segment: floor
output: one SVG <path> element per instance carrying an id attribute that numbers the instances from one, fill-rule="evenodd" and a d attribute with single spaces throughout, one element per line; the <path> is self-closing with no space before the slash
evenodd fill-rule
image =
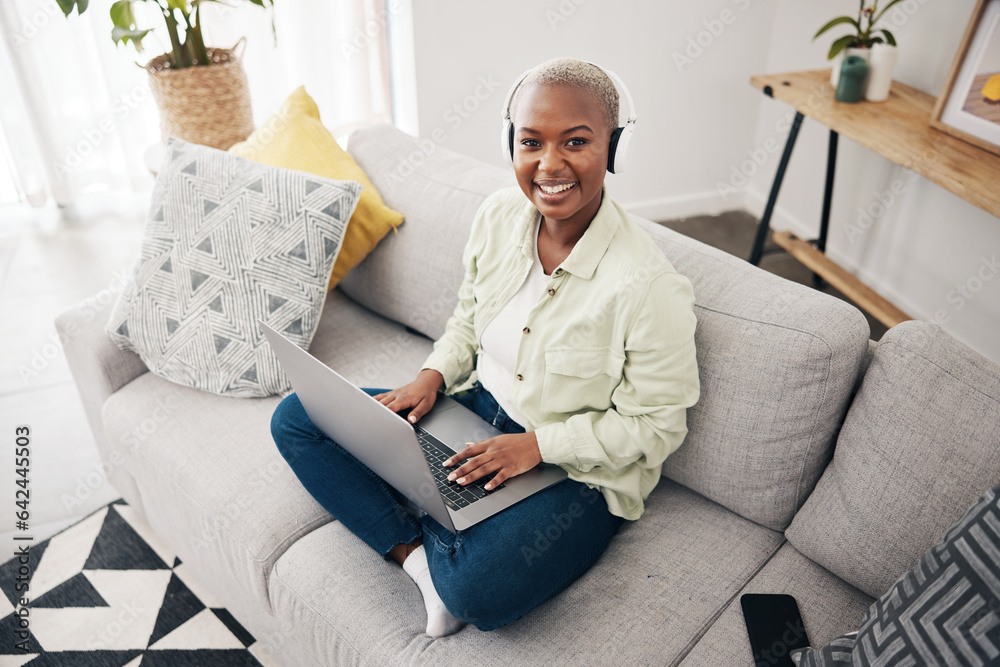
<path id="1" fill-rule="evenodd" d="M 0 370 L 0 432 L 11 445 L 15 427 L 27 425 L 31 430 L 29 532 L 39 542 L 120 496 L 102 475 L 99 457 L 54 328 L 53 318 L 71 305 L 104 289 L 115 289 L 121 272 L 130 268 L 139 250 L 148 199 L 137 195 L 109 207 L 98 200 L 82 204 L 77 221 L 65 222 L 55 210 L 27 213 L 0 208 Z M 745 212 L 733 212 L 717 216 L 688 218 L 663 224 L 741 257 L 748 256 L 757 221 Z M 781 250 L 765 256 L 761 268 L 805 284 L 811 284 L 811 273 Z M 14 531 L 13 518 L 0 522 L 0 563 L 9 559 Z M 0 466 L 0 490 L 13 504 L 16 478 L 12 465 Z M 885 328 L 873 321 L 873 338 L 880 338 Z"/>
<path id="2" fill-rule="evenodd" d="M 116 284 L 116 274 L 131 267 L 140 247 L 143 222 L 149 196 L 126 198 L 110 208 L 96 200 L 82 203 L 78 221 L 65 222 L 56 209 L 24 212 L 8 207 L 0 208 L 0 417 L 0 430 L 7 453 L 12 455 L 15 427 L 28 426 L 31 434 L 29 469 L 27 473 L 29 493 L 29 529 L 17 534 L 33 536 L 37 543 L 120 496 L 101 473 L 99 456 L 53 325 L 54 317 L 73 304 Z M 8 461 L 0 467 L 0 496 L 9 509 L 0 525 L 0 561 L 10 560 L 14 526 L 13 507 L 17 478 L 14 467 Z"/>

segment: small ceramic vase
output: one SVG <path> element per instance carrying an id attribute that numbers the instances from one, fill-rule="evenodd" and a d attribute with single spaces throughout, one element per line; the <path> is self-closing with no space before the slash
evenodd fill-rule
<path id="1" fill-rule="evenodd" d="M 862 100 L 864 96 L 864 86 L 868 73 L 868 63 L 862 58 L 855 56 L 848 56 L 842 64 L 840 78 L 835 97 L 838 102 L 856 103 Z"/>

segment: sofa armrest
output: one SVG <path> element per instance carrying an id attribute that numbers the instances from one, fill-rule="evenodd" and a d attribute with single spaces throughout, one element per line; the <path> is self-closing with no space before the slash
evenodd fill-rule
<path id="1" fill-rule="evenodd" d="M 120 350 L 106 334 L 105 327 L 115 301 L 106 290 L 77 304 L 56 317 L 55 324 L 72 375 L 84 407 L 89 424 L 102 457 L 108 456 L 108 445 L 102 419 L 102 408 L 106 400 L 119 389 L 148 370 L 143 361 L 134 352 Z"/>

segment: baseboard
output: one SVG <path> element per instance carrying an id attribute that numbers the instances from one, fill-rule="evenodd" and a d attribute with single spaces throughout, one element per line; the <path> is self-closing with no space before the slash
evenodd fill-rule
<path id="1" fill-rule="evenodd" d="M 861 268 L 852 259 L 841 254 L 834 247 L 827 251 L 829 258 L 851 273 L 910 316 L 916 319 L 930 319 L 925 312 L 908 298 L 883 282 L 880 278 Z M 787 230 L 804 239 L 817 238 L 819 227 L 819 211 L 815 223 L 807 223 L 777 204 L 771 218 L 771 229 Z M 767 194 L 748 187 L 743 190 L 743 200 L 747 211 L 759 220 L 762 216 L 766 206 Z"/>
<path id="2" fill-rule="evenodd" d="M 686 218 L 699 215 L 717 215 L 727 211 L 746 209 L 744 194 L 740 193 L 724 197 L 716 191 L 706 191 L 699 193 L 667 197 L 626 203 L 625 207 L 631 214 L 657 222 Z"/>

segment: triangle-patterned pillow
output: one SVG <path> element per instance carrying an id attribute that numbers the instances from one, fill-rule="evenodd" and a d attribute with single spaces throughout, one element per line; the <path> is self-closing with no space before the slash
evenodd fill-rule
<path id="1" fill-rule="evenodd" d="M 304 349 L 309 347 L 323 308 L 327 283 L 362 187 L 355 181 L 340 181 L 254 162 L 216 149 L 171 138 L 154 188 L 140 256 L 107 324 L 107 332 L 118 347 L 136 352 L 151 371 L 174 382 L 215 393 L 243 397 L 262 397 L 286 391 L 288 383 L 256 322 L 260 318 Z"/>

